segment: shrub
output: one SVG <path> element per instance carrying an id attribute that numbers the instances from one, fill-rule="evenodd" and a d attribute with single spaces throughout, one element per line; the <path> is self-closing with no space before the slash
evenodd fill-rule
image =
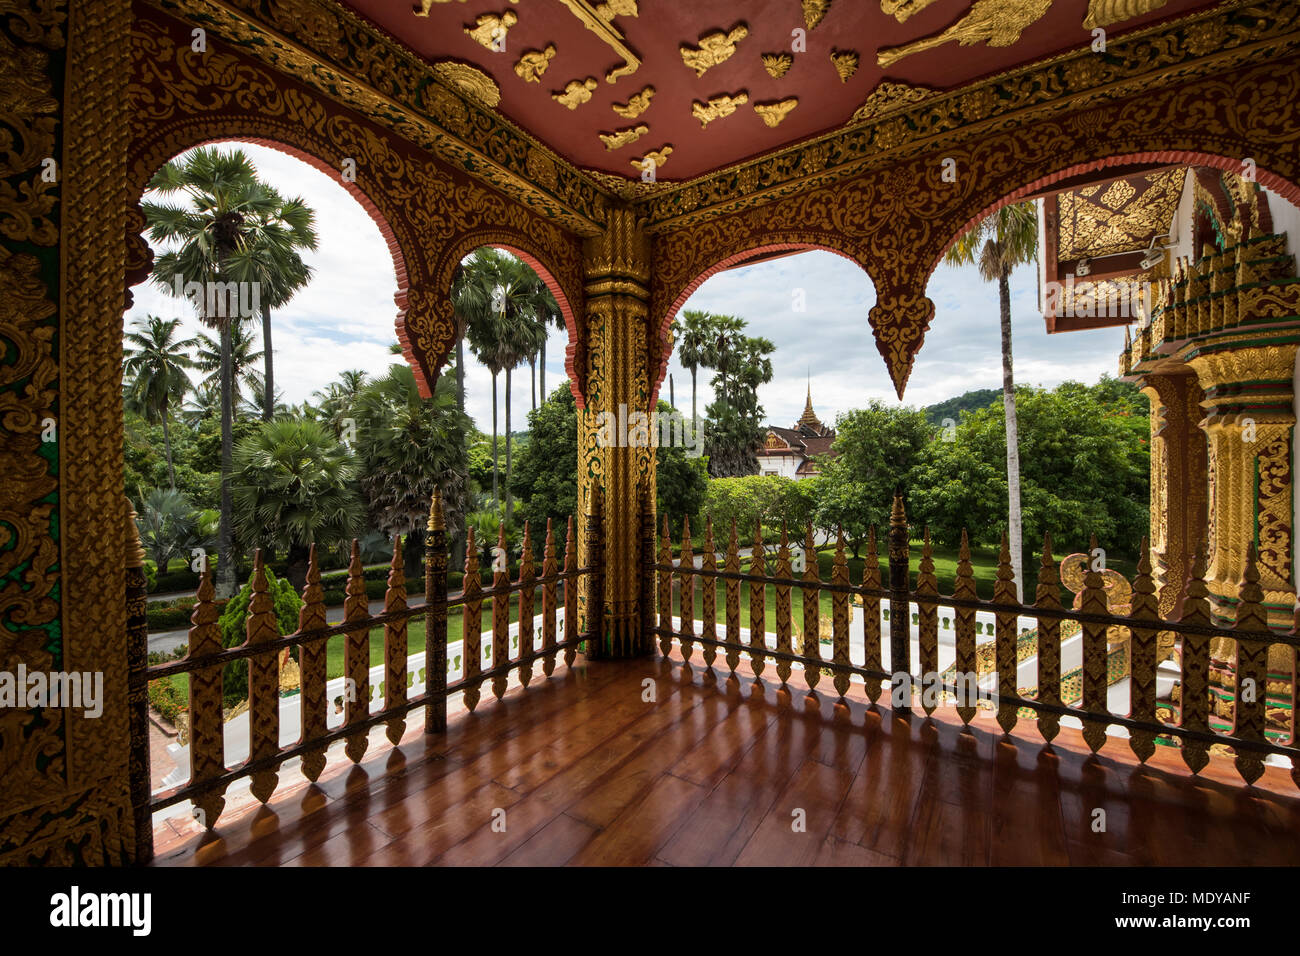
<path id="1" fill-rule="evenodd" d="M 297 629 L 298 611 L 303 602 L 287 580 L 277 578 L 270 569 L 266 569 L 267 589 L 271 597 L 278 630 L 282 635 L 291 633 Z M 222 647 L 229 648 L 243 644 L 246 638 L 246 620 L 252 592 L 252 574 L 249 581 L 227 604 L 218 621 L 222 637 Z M 246 698 L 248 685 L 248 661 L 244 659 L 226 665 L 223 675 L 223 700 L 230 706 Z"/>
<path id="2" fill-rule="evenodd" d="M 187 694 L 183 692 L 172 682 L 168 680 L 155 680 L 148 683 L 147 694 L 151 706 L 161 717 L 174 725 L 182 712 L 188 711 L 188 703 Z"/>

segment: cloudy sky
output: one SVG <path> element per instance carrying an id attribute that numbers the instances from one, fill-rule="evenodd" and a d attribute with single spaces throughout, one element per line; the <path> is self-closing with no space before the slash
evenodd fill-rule
<path id="1" fill-rule="evenodd" d="M 770 422 L 788 426 L 801 414 L 809 373 L 816 410 L 824 422 L 875 397 L 898 403 L 865 319 L 875 299 L 871 282 L 856 265 L 831 253 L 812 252 L 711 276 L 687 302 L 686 308 L 741 315 L 752 331 L 775 342 L 774 380 L 759 391 Z M 263 179 L 287 193 L 300 195 L 318 212 L 319 249 L 306 257 L 316 272 L 310 285 L 273 316 L 275 377 L 285 401 L 299 404 L 349 368 L 381 375 L 394 359 L 388 352 L 394 333 L 396 281 L 391 257 L 372 219 L 336 182 L 306 164 L 270 148 L 244 145 Z M 974 269 L 940 268 L 931 279 L 928 295 L 936 302 L 936 315 L 915 367 L 903 402 L 918 405 L 934 403 L 970 389 L 1001 386 L 996 286 L 982 281 Z M 1013 336 L 1017 382 L 1051 386 L 1068 379 L 1093 382 L 1103 373 L 1114 374 L 1124 330 L 1119 328 L 1047 336 L 1036 303 L 1035 272 L 1026 266 L 1012 278 Z M 184 319 L 188 335 L 200 329 L 188 304 L 148 285 L 137 286 L 127 322 L 152 314 Z M 467 372 L 467 407 L 481 429 L 491 429 L 491 377 L 471 359 Z M 564 377 L 564 332 L 553 331 L 547 346 L 547 386 L 552 390 Z M 515 372 L 516 431 L 526 425 L 523 412 L 529 405 L 529 368 L 525 366 Z M 678 407 L 690 411 L 690 375 L 675 360 L 670 363 Z M 700 383 L 700 410 L 713 397 L 703 372 Z M 806 312 L 791 309 L 795 289 L 805 290 Z"/>

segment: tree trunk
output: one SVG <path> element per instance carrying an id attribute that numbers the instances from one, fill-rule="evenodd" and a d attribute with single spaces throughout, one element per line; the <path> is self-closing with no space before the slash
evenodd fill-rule
<path id="1" fill-rule="evenodd" d="M 497 509 L 499 502 L 497 448 L 498 424 L 498 409 L 497 374 L 494 370 L 492 374 L 493 390 L 493 431 L 492 446 L 493 468 L 493 510 Z"/>
<path id="2" fill-rule="evenodd" d="M 694 427 L 698 428 L 698 420 L 696 399 L 697 397 L 697 367 L 690 368 L 692 379 L 692 422 Z"/>
<path id="3" fill-rule="evenodd" d="M 223 320 L 220 330 L 221 420 L 221 453 L 218 558 L 215 587 L 217 598 L 232 598 L 236 589 L 236 583 L 230 479 L 233 453 L 233 369 L 231 352 L 232 320 Z"/>
<path id="4" fill-rule="evenodd" d="M 1020 472 L 1018 448 L 1018 429 L 1013 377 L 1009 279 L 1005 274 L 999 277 L 999 290 L 1003 381 L 1003 398 L 1006 426 L 1006 450 L 1008 497 L 1008 540 L 1018 601 L 1024 599 L 1021 503 L 1020 496 Z"/>
<path id="5" fill-rule="evenodd" d="M 169 408 L 164 404 L 162 411 L 162 421 L 164 436 L 165 451 L 168 469 L 170 486 L 171 490 L 176 491 L 176 482 L 173 463 L 172 448 L 169 429 Z"/>
<path id="6" fill-rule="evenodd" d="M 537 408 L 537 396 L 536 355 L 530 356 L 531 386 L 532 393 L 531 398 L 531 407 L 534 412 Z"/>
<path id="7" fill-rule="evenodd" d="M 424 532 L 417 526 L 404 537 L 402 550 L 405 573 L 409 577 L 418 575 L 423 578 L 422 570 L 424 566 Z"/>
<path id="8" fill-rule="evenodd" d="M 456 373 L 457 407 L 460 412 L 464 413 L 465 407 L 464 364 L 464 335 L 457 340 L 456 353 Z"/>
<path id="9" fill-rule="evenodd" d="M 264 407 L 262 417 L 264 421 L 269 422 L 274 419 L 274 387 L 272 345 L 271 322 L 271 311 L 269 306 L 264 306 L 262 310 L 262 323 L 264 354 Z"/>
<path id="10" fill-rule="evenodd" d="M 300 544 L 292 544 L 288 550 L 286 571 L 287 577 L 296 592 L 301 592 L 305 586 L 309 565 L 310 551 L 309 546 Z"/>
<path id="11" fill-rule="evenodd" d="M 506 489 L 506 517 L 508 521 L 512 513 L 513 503 L 513 497 L 510 485 L 511 466 L 512 462 L 511 452 L 512 448 L 511 441 L 511 389 L 512 371 L 508 366 L 505 373 L 506 378 L 505 391 L 505 439 L 506 461 L 505 481 Z"/>
<path id="12" fill-rule="evenodd" d="M 675 394 L 673 377 L 672 377 L 671 372 L 668 377 L 669 381 L 669 404 L 675 409 Z"/>
<path id="13" fill-rule="evenodd" d="M 543 336 L 539 352 L 540 356 L 539 363 L 539 391 L 541 400 L 544 404 L 548 397 L 545 387 L 546 339 L 549 333 L 549 325 L 547 328 L 547 335 Z"/>

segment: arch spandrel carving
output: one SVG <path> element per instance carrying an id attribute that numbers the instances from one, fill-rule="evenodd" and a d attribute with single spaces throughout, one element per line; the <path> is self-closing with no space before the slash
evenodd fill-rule
<path id="1" fill-rule="evenodd" d="M 129 283 L 146 278 L 152 257 L 138 233 L 144 222 L 138 204 L 149 179 L 161 164 L 194 145 L 221 140 L 241 140 L 284 150 L 339 180 L 375 220 L 392 253 L 396 278 L 397 335 L 423 394 L 428 394 L 455 342 L 455 322 L 448 293 L 456 264 L 478 245 L 504 245 L 541 269 L 563 310 L 571 341 L 566 359 L 571 381 L 581 385 L 580 311 L 582 290 L 581 242 L 570 232 L 318 95 L 294 81 L 232 53 L 214 51 L 202 58 L 191 57 L 189 28 L 152 10 L 149 19 L 137 20 L 132 35 L 131 99 L 134 110 L 133 139 L 128 158 L 129 194 L 133 211 L 128 216 Z M 355 160 L 356 181 L 341 180 L 344 159 Z"/>

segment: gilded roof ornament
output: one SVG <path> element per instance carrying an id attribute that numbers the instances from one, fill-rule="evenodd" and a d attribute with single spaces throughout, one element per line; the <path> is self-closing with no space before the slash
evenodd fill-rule
<path id="1" fill-rule="evenodd" d="M 1138 17 L 1166 6 L 1167 0 L 1090 0 L 1088 10 L 1082 23 L 1083 28 L 1090 30 L 1099 27 L 1104 27 Z"/>
<path id="2" fill-rule="evenodd" d="M 702 128 L 707 128 L 709 123 L 719 118 L 735 113 L 739 106 L 748 102 L 747 93 L 743 92 L 733 95 L 722 95 L 710 98 L 706 104 L 696 101 L 692 103 L 692 115 L 701 122 Z"/>
<path id="3" fill-rule="evenodd" d="M 472 65 L 455 61 L 444 61 L 433 64 L 433 70 L 447 83 L 465 95 L 491 108 L 495 108 L 500 103 L 500 91 L 498 86 L 490 75 Z"/>
<path id="4" fill-rule="evenodd" d="M 842 83 L 846 82 L 857 71 L 859 64 L 859 56 L 857 52 L 851 51 L 834 51 L 831 55 L 832 61 Z"/>
<path id="5" fill-rule="evenodd" d="M 679 49 L 685 65 L 695 70 L 697 77 L 702 76 L 708 69 L 721 63 L 730 58 L 736 52 L 736 44 L 748 35 L 748 27 L 743 23 L 736 26 L 728 32 L 719 31 L 701 36 L 694 47 L 684 44 Z"/>
<path id="6" fill-rule="evenodd" d="M 802 13 L 806 28 L 810 31 L 816 27 L 823 19 L 831 6 L 832 0 L 801 0 Z"/>
<path id="7" fill-rule="evenodd" d="M 665 145 L 658 150 L 648 151 L 641 158 L 631 161 L 631 165 L 639 171 L 643 172 L 647 168 L 659 168 L 665 164 L 669 155 L 673 152 L 673 146 Z"/>
<path id="8" fill-rule="evenodd" d="M 539 82 L 539 78 L 545 73 L 549 66 L 551 59 L 556 55 L 556 47 L 552 44 L 548 44 L 544 50 L 540 51 L 535 50 L 524 53 L 514 67 L 516 74 L 523 80 L 527 82 Z"/>
<path id="9" fill-rule="evenodd" d="M 621 148 L 639 139 L 648 132 L 648 127 L 643 124 L 635 127 L 625 129 L 608 134 L 604 133 L 597 134 L 608 151 Z"/>
<path id="10" fill-rule="evenodd" d="M 655 93 L 655 87 L 647 86 L 639 92 L 630 97 L 626 104 L 612 104 L 611 108 L 617 114 L 628 119 L 634 119 L 640 116 L 648 107 Z"/>
<path id="11" fill-rule="evenodd" d="M 1054 0 L 975 0 L 969 11 L 961 20 L 939 33 L 896 47 L 882 48 L 877 51 L 877 63 L 882 68 L 887 68 L 908 56 L 937 48 L 955 40 L 963 47 L 982 42 L 992 47 L 1007 47 L 1019 41 L 1024 30 L 1045 16 Z"/>
<path id="12" fill-rule="evenodd" d="M 770 76 L 778 79 L 784 76 L 793 65 L 793 55 L 789 53 L 781 53 L 777 54 L 761 54 L 763 67 Z"/>
<path id="13" fill-rule="evenodd" d="M 780 101 L 769 103 L 755 104 L 754 109 L 766 125 L 773 128 L 777 127 L 792 110 L 798 105 L 797 97 L 791 97 Z"/>
<path id="14" fill-rule="evenodd" d="M 593 92 L 597 88 L 598 84 L 594 77 L 589 77 L 585 80 L 571 80 L 562 92 L 552 94 L 553 99 L 570 109 L 574 110 L 580 105 L 590 100 Z"/>
<path id="15" fill-rule="evenodd" d="M 500 14 L 485 13 L 477 16 L 474 27 L 465 27 L 464 32 L 487 49 L 497 52 L 504 51 L 506 38 L 509 29 L 518 22 L 518 15 L 512 11 L 508 10 Z"/>
<path id="16" fill-rule="evenodd" d="M 903 23 L 913 15 L 922 11 L 938 0 L 881 0 L 881 10 L 885 15 L 894 16 L 898 23 Z"/>
<path id="17" fill-rule="evenodd" d="M 922 101 L 934 95 L 937 91 L 929 87 L 917 86 L 883 79 L 853 115 L 850 122 L 856 122 L 875 118 Z"/>

